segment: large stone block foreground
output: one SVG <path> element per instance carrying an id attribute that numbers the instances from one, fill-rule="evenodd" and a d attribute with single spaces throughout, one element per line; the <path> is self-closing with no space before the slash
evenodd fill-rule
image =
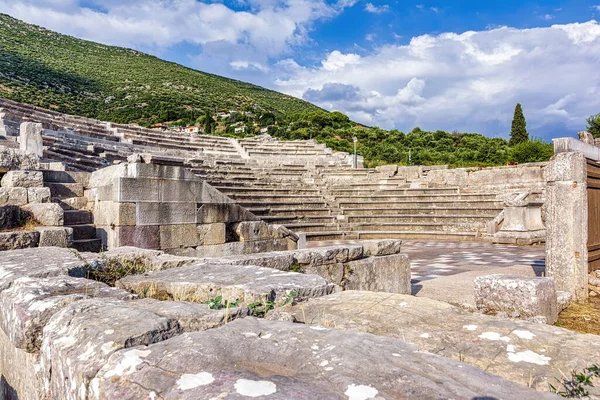
<path id="1" fill-rule="evenodd" d="M 533 373 L 537 384 L 543 377 L 558 376 L 550 367 L 575 368 L 600 355 L 598 341 L 560 329 L 469 314 L 447 304 L 395 294 L 349 291 L 302 302 L 288 311 L 307 325 L 249 318 L 249 307 L 211 309 L 204 303 L 139 299 L 127 291 L 84 279 L 90 269 L 107 261 L 60 248 L 41 248 L 0 252 L 0 352 L 0 399 L 205 399 L 215 398 L 332 399 L 474 398 L 487 397 L 511 399 L 556 398 L 553 394 L 542 393 L 483 371 L 492 371 L 521 383 L 525 373 Z M 244 294 L 244 301 L 256 300 L 258 295 L 278 300 L 295 288 L 304 297 L 326 295 L 333 286 L 321 277 L 247 265 L 197 263 L 188 266 L 185 258 L 145 252 L 154 273 L 121 279 L 134 285 L 150 279 L 158 292 L 180 288 L 179 296 L 190 288 L 207 296 Z M 350 253 L 329 250 L 320 255 L 336 254 L 346 260 Z M 331 324 L 329 318 L 342 310 L 347 312 Z M 337 257 L 323 257 L 335 265 Z M 379 336 L 361 332 L 368 328 Z M 124 249 L 119 256 L 124 257 L 131 249 Z"/>
<path id="2" fill-rule="evenodd" d="M 523 386 L 508 382 L 476 368 L 432 354 L 420 352 L 416 346 L 392 339 L 319 327 L 246 318 L 217 329 L 196 333 L 185 334 L 156 344 L 123 350 L 114 354 L 91 383 L 91 399 L 132 399 L 157 398 L 190 400 L 220 398 L 309 399 L 313 400 L 346 399 L 407 399 L 476 398 L 488 397 L 511 399 L 556 398 L 549 394 L 535 393 Z"/>
<path id="3" fill-rule="evenodd" d="M 548 382 L 556 385 L 556 379 L 573 370 L 580 370 L 600 361 L 600 342 L 597 335 L 585 335 L 553 326 L 471 313 L 450 304 L 425 298 L 385 293 L 346 291 L 306 302 L 295 306 L 286 306 L 279 311 L 289 313 L 300 322 L 356 332 L 366 332 L 416 344 L 419 349 L 472 365 L 512 381 L 544 391 L 549 390 Z M 596 390 L 594 395 L 600 395 L 600 391 Z"/>

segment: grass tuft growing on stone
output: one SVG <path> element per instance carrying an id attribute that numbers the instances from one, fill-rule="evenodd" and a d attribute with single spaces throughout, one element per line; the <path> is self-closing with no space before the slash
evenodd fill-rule
<path id="1" fill-rule="evenodd" d="M 108 284 L 110 286 L 115 286 L 116 281 L 130 275 L 140 274 L 146 272 L 150 263 L 150 262 L 146 257 L 138 256 L 131 258 L 107 257 L 102 253 L 98 262 L 95 262 L 89 265 L 87 278 Z"/>

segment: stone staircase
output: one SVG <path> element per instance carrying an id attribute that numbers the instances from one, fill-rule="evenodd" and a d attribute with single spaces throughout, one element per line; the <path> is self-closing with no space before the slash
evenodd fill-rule
<path id="1" fill-rule="evenodd" d="M 101 239 L 96 237 L 96 229 L 93 223 L 93 215 L 87 208 L 88 200 L 84 195 L 84 189 L 90 174 L 83 172 L 59 171 L 44 171 L 44 185 L 50 188 L 51 194 L 51 201 L 59 204 L 64 209 L 64 226 L 69 227 L 73 229 L 73 248 L 82 252 L 99 252 L 101 249 Z"/>

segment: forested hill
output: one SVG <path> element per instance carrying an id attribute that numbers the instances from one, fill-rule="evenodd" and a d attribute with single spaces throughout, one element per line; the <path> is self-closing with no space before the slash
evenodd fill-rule
<path id="1" fill-rule="evenodd" d="M 62 112 L 118 122 L 148 125 L 155 123 L 180 119 L 195 120 L 209 109 L 259 109 L 283 116 L 293 113 L 303 113 L 321 110 L 308 102 L 254 85 L 194 70 L 129 49 L 108 46 L 63 35 L 15 19 L 0 13 L 0 97 L 53 109 Z"/>

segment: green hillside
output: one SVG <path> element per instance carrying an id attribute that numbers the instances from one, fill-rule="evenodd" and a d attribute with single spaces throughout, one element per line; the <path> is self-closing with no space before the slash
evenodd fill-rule
<path id="1" fill-rule="evenodd" d="M 204 114 L 206 110 L 218 108 L 239 110 L 257 108 L 282 116 L 292 113 L 302 113 L 321 110 L 308 102 L 254 85 L 194 70 L 129 49 L 108 46 L 63 35 L 15 19 L 0 13 L 0 97 L 53 109 L 62 112 L 122 123 L 138 123 L 144 125 L 184 118 L 192 121 Z"/>

